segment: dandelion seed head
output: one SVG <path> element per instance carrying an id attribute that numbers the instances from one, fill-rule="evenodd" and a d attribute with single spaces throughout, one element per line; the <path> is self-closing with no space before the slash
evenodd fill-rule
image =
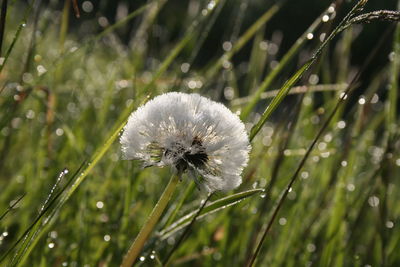
<path id="1" fill-rule="evenodd" d="M 199 186 L 210 192 L 231 190 L 240 185 L 242 169 L 247 165 L 250 146 L 245 127 L 238 117 L 222 104 L 210 100 L 197 94 L 188 94 L 173 92 L 158 96 L 151 100 L 131 114 L 120 138 L 124 159 L 138 159 L 144 162 L 144 166 L 156 166 L 160 167 L 171 166 L 178 172 L 188 171 L 194 178 Z"/>

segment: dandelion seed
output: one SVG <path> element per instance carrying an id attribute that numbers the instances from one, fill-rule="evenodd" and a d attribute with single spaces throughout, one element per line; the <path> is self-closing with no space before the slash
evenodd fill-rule
<path id="1" fill-rule="evenodd" d="M 241 175 L 243 168 L 247 165 L 250 146 L 244 125 L 239 118 L 223 105 L 210 100 L 197 94 L 187 94 L 174 92 L 158 96 L 141 107 L 131 115 L 120 139 L 124 159 L 138 159 L 144 162 L 144 167 L 153 166 L 163 167 L 172 166 L 175 171 L 181 173 L 188 171 L 195 180 L 198 186 L 210 192 L 222 190 L 224 191 L 233 189 L 241 184 Z"/>

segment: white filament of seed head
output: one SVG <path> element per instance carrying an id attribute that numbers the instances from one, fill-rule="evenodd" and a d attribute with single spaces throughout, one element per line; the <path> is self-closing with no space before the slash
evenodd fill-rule
<path id="1" fill-rule="evenodd" d="M 247 165 L 250 146 L 244 125 L 236 115 L 223 105 L 196 94 L 188 94 L 173 92 L 158 96 L 151 100 L 131 114 L 121 136 L 120 140 L 123 155 L 125 159 L 141 159 L 148 167 L 153 165 L 161 167 L 169 165 L 176 166 L 187 155 L 197 155 L 203 153 L 207 156 L 203 166 L 197 166 L 192 162 L 187 162 L 188 169 L 203 176 L 202 185 L 207 191 L 230 190 L 240 185 L 243 168 Z"/>

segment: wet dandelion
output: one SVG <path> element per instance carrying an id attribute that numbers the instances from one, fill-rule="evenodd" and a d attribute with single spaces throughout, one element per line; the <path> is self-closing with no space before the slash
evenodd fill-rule
<path id="1" fill-rule="evenodd" d="M 241 174 L 243 169 L 247 164 L 250 147 L 244 125 L 239 118 L 223 105 L 196 94 L 168 93 L 157 97 L 147 103 L 131 115 L 125 128 L 120 140 L 125 159 L 138 159 L 144 162 L 144 166 L 172 166 L 176 172 L 181 173 L 188 171 L 196 180 L 197 184 L 208 191 L 229 190 L 236 188 L 241 182 Z"/>
<path id="2" fill-rule="evenodd" d="M 158 96 L 151 100 L 131 114 L 121 136 L 120 141 L 124 158 L 141 160 L 145 167 L 156 166 L 160 167 L 171 166 L 174 173 L 155 207 L 130 248 L 123 261 L 122 266 L 130 266 L 134 263 L 171 197 L 182 174 L 187 172 L 192 176 L 199 187 L 209 192 L 232 190 L 241 184 L 241 174 L 248 161 L 248 156 L 250 149 L 249 140 L 244 125 L 239 118 L 223 105 L 196 94 L 188 94 L 172 92 Z"/>

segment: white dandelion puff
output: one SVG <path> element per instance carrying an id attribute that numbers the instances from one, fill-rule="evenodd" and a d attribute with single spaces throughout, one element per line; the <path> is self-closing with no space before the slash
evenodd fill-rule
<path id="1" fill-rule="evenodd" d="M 120 140 L 123 155 L 125 159 L 138 159 L 143 161 L 145 166 L 171 166 L 179 172 L 189 171 L 195 177 L 195 181 L 209 192 L 234 189 L 241 184 L 241 174 L 248 161 L 250 146 L 247 134 L 244 125 L 236 115 L 223 105 L 196 94 L 189 94 L 173 92 L 158 96 L 151 100 L 131 114 L 121 136 Z M 196 178 L 199 174 L 200 178 Z"/>

